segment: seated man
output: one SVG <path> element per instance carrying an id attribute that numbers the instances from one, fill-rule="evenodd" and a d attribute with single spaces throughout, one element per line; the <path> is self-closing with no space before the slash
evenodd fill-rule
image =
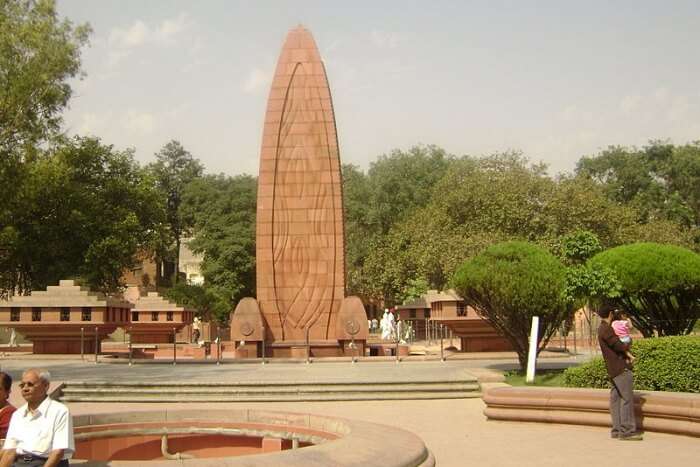
<path id="1" fill-rule="evenodd" d="M 23 373 L 20 385 L 23 397 L 27 403 L 17 409 L 12 416 L 0 463 L 0 467 L 31 467 L 35 466 L 56 467 L 68 467 L 70 458 L 74 451 L 72 419 L 66 406 L 47 397 L 50 381 L 50 375 L 46 370 L 30 369 Z"/>

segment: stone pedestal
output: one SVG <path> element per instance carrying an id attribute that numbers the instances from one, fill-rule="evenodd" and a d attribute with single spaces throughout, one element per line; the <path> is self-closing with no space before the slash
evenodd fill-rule
<path id="1" fill-rule="evenodd" d="M 173 343 L 177 332 L 185 326 L 192 323 L 194 316 L 194 311 L 178 305 L 163 298 L 156 292 L 150 292 L 145 296 L 138 297 L 131 312 L 131 322 L 127 330 L 133 343 L 149 344 L 168 343 Z"/>
<path id="2" fill-rule="evenodd" d="M 0 302 L 0 326 L 6 326 L 15 329 L 33 343 L 33 353 L 68 354 L 79 354 L 81 350 L 81 327 L 83 330 L 83 350 L 86 354 L 94 353 L 96 345 L 99 353 L 102 341 L 119 327 L 127 325 L 129 321 L 129 314 L 132 304 L 119 298 L 107 297 L 101 294 L 79 286 L 73 280 L 61 280 L 58 286 L 50 286 L 44 291 L 35 291 L 29 296 L 13 296 L 7 301 Z"/>

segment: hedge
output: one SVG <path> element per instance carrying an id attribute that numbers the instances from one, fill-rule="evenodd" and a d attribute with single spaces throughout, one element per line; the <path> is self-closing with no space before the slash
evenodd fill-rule
<path id="1" fill-rule="evenodd" d="M 639 339 L 634 341 L 632 352 L 637 358 L 634 369 L 634 381 L 635 389 L 644 390 L 684 392 L 700 393 L 700 336 L 672 336 L 657 338 Z M 571 387 L 609 388 L 610 384 L 602 358 L 597 358 L 579 366 L 568 368 L 564 373 L 564 385 Z"/>

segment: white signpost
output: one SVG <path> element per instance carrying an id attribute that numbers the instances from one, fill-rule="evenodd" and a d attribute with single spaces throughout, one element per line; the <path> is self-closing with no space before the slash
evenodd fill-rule
<path id="1" fill-rule="evenodd" d="M 526 377 L 526 381 L 529 385 L 534 382 L 535 374 L 537 350 L 539 320 L 539 317 L 535 315 L 532 319 L 531 333 L 530 333 L 528 357 Z"/>

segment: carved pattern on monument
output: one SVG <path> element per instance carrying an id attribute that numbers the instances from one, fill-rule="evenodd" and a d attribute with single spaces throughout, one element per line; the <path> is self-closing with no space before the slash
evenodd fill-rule
<path id="1" fill-rule="evenodd" d="M 300 27 L 289 32 L 278 62 L 268 102 L 262 148 L 258 198 L 257 241 L 257 299 L 275 340 L 302 340 L 308 327 L 310 339 L 328 339 L 344 295 L 344 241 L 340 169 L 337 136 L 330 92 L 324 67 L 312 36 L 308 31 Z"/>

